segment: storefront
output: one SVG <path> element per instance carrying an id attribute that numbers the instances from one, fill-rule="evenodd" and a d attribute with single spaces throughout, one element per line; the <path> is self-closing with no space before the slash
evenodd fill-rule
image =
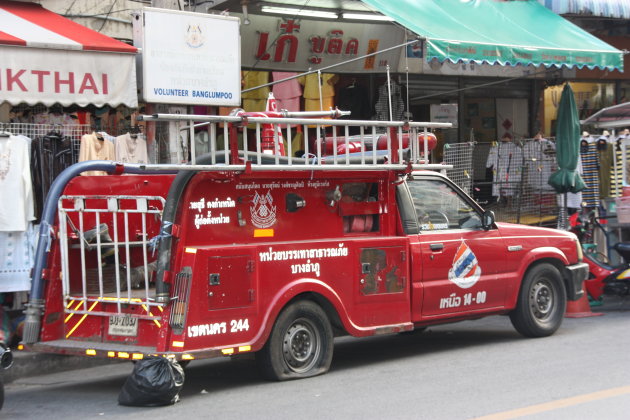
<path id="1" fill-rule="evenodd" d="M 539 101 L 548 80 L 572 80 L 579 71 L 592 72 L 594 68 L 606 73 L 623 67 L 623 55 L 621 51 L 598 39 L 554 13 L 535 0 L 502 2 L 464 2 L 452 0 L 423 2 L 405 1 L 366 0 L 343 6 L 318 2 L 317 6 L 306 3 L 282 1 L 270 2 L 224 1 L 212 7 L 241 17 L 243 69 L 249 72 L 271 72 L 246 86 L 244 99 L 265 99 L 265 90 L 249 91 L 256 82 L 274 82 L 273 72 L 303 72 L 319 69 L 336 75 L 332 87 L 336 96 L 332 104 L 344 104 L 341 96 L 348 85 L 360 86 L 364 89 L 368 109 L 362 116 L 376 117 L 379 87 L 384 84 L 386 70 L 401 88 L 403 115 L 417 121 L 429 119 L 431 106 L 447 103 L 456 104 L 462 112 L 458 112 L 458 129 L 446 134 L 448 141 L 455 142 L 471 139 L 495 141 L 506 132 L 514 137 L 530 137 L 543 128 L 542 110 Z M 488 101 L 501 97 L 502 103 L 492 102 L 490 114 L 479 118 L 468 113 L 468 109 L 488 109 Z M 385 52 L 344 64 L 339 64 L 377 51 Z M 546 28 L 544 36 L 530 28 Z M 419 43 L 402 45 L 413 39 L 420 39 Z M 512 120 L 514 112 L 518 112 L 517 121 Z"/>
<path id="2" fill-rule="evenodd" d="M 48 10 L 36 3 L 11 1 L 2 1 L 0 5 L 0 144 L 0 194 L 3 198 L 0 213 L 0 300 L 4 308 L 19 309 L 29 288 L 35 237 L 33 224 L 37 223 L 44 197 L 56 175 L 80 158 L 83 137 L 101 128 L 96 123 L 117 118 L 119 112 L 130 114 L 138 107 L 136 84 L 136 48 L 87 28 Z M 0 340 L 8 342 L 8 337 L 0 330 Z"/>
<path id="3" fill-rule="evenodd" d="M 136 83 L 136 48 L 89 29 L 33 3 L 8 1 L 0 3 L 0 52 L 3 58 L 0 68 L 0 123 L 37 124 L 41 127 L 21 127 L 20 133 L 32 137 L 43 134 L 41 125 L 68 125 L 64 132 L 78 135 L 87 129 L 109 131 L 116 136 L 125 124 L 128 128 L 132 123 L 121 124 L 138 106 Z"/>

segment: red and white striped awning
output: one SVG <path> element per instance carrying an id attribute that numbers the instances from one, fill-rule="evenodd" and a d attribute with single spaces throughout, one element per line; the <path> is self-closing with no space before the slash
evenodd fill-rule
<path id="1" fill-rule="evenodd" d="M 31 3 L 11 1 L 2 1 L 0 5 L 0 44 L 44 48 L 116 52 L 129 53 L 136 53 L 138 49 L 134 47 L 90 29 L 50 11 L 35 3 Z"/>
<path id="2" fill-rule="evenodd" d="M 90 104 L 98 106 L 108 105 L 115 106 L 122 104 L 137 108 L 135 65 L 136 48 L 85 27 L 48 10 L 36 3 L 12 1 L 0 1 L 0 8 L 0 93 L 0 102 L 52 105 L 59 102 L 63 105 L 77 104 L 83 106 Z"/>

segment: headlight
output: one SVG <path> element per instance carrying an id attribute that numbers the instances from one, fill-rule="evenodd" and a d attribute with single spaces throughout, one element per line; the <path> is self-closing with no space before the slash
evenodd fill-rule
<path id="1" fill-rule="evenodd" d="M 583 250 L 581 244 L 577 238 L 575 238 L 575 241 L 577 249 L 578 262 L 582 262 L 583 260 Z"/>

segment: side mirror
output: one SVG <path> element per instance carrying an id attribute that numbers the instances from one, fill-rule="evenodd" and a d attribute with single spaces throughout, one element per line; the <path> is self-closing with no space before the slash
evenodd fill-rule
<path id="1" fill-rule="evenodd" d="M 482 226 L 484 230 L 488 230 L 494 225 L 495 221 L 495 216 L 493 211 L 487 210 L 482 214 Z"/>

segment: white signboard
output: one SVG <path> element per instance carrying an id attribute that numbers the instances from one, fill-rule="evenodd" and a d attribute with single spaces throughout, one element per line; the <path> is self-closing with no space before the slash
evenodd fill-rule
<path id="1" fill-rule="evenodd" d="M 143 99 L 152 103 L 166 103 L 196 105 L 235 106 L 240 104 L 241 77 L 239 19 L 234 17 L 148 8 L 143 10 L 144 32 L 142 46 Z"/>
<path id="2" fill-rule="evenodd" d="M 431 121 L 435 122 L 444 123 L 453 123 L 453 128 L 457 128 L 458 108 L 458 104 L 432 104 L 430 107 L 430 115 Z"/>
<path id="3" fill-rule="evenodd" d="M 100 107 L 106 105 L 116 106 L 123 104 L 133 108 L 137 107 L 137 97 L 135 81 L 135 55 L 131 54 L 89 51 L 29 48 L 6 46 L 0 46 L 1 63 L 0 68 L 0 102 L 6 101 L 12 104 L 26 103 L 32 105 L 39 103 L 49 106 L 58 103 L 64 106 L 75 104 L 82 106 L 92 104 Z"/>

